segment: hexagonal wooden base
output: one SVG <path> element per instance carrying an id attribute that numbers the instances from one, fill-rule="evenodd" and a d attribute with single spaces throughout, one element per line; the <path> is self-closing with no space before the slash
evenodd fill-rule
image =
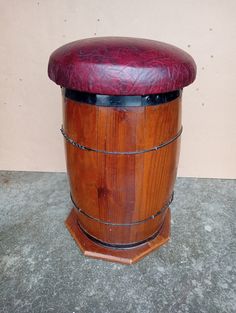
<path id="1" fill-rule="evenodd" d="M 170 209 L 168 208 L 162 229 L 159 235 L 154 239 L 146 243 L 134 248 L 124 249 L 118 249 L 108 248 L 104 246 L 97 244 L 88 238 L 81 230 L 77 224 L 77 214 L 75 209 L 72 209 L 68 217 L 65 222 L 68 229 L 74 239 L 79 246 L 84 255 L 87 256 L 108 261 L 121 263 L 122 264 L 130 264 L 134 263 L 143 258 L 143 257 L 167 242 L 170 237 Z"/>

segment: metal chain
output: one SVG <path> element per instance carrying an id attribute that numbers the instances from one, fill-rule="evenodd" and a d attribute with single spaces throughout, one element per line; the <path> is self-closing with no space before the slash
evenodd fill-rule
<path id="1" fill-rule="evenodd" d="M 174 191 L 166 204 L 158 211 L 153 215 L 143 220 L 137 221 L 131 222 L 133 223 L 117 223 L 109 222 L 93 217 L 92 216 L 85 212 L 77 206 L 71 194 L 70 193 L 71 200 L 73 204 L 78 211 L 80 213 L 84 215 L 90 219 L 94 220 L 97 222 L 108 225 L 119 226 L 130 226 L 140 224 L 156 218 L 159 215 L 165 212 L 166 210 L 172 202 L 174 198 Z"/>
<path id="2" fill-rule="evenodd" d="M 173 142 L 179 137 L 181 136 L 183 130 L 183 126 L 181 126 L 180 131 L 174 137 L 167 141 L 159 145 L 149 149 L 138 151 L 124 152 L 100 150 L 95 149 L 84 146 L 76 142 L 68 136 L 64 130 L 63 126 L 62 125 L 60 130 L 66 141 L 73 145 L 73 146 L 82 150 L 84 150 L 101 153 L 107 154 L 122 155 L 129 155 L 140 154 L 153 151 L 156 151 L 168 145 Z"/>

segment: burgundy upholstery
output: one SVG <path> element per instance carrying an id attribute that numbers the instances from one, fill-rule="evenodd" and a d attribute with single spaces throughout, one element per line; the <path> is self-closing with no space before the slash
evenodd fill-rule
<path id="1" fill-rule="evenodd" d="M 196 75 L 196 65 L 191 56 L 182 50 L 174 46 L 164 43 L 152 40 L 124 37 L 102 37 L 79 40 L 65 45 L 53 52 L 49 59 L 48 73 L 49 77 L 57 84 L 67 88 L 92 93 L 112 95 L 139 95 L 163 93 L 179 89 L 191 84 L 194 80 Z"/>

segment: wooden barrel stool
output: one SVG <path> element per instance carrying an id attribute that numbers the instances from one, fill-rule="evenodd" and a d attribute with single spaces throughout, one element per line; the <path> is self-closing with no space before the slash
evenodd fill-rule
<path id="1" fill-rule="evenodd" d="M 181 121 L 181 100 L 182 88 L 193 82 L 196 75 L 196 66 L 192 58 L 185 52 L 173 46 L 152 40 L 116 37 L 104 37 L 80 40 L 68 44 L 56 50 L 50 57 L 48 71 L 50 79 L 62 87 L 63 101 L 63 124 L 61 131 L 65 139 L 67 169 L 70 185 L 73 208 L 66 221 L 66 225 L 74 238 L 85 255 L 116 262 L 131 264 L 168 241 L 170 234 L 170 211 L 169 206 L 173 198 L 173 189 L 176 177 L 182 128 Z"/>

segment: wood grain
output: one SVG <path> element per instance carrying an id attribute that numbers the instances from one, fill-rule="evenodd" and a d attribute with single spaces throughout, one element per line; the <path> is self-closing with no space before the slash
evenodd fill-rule
<path id="1" fill-rule="evenodd" d="M 67 167 L 72 197 L 79 208 L 95 218 L 112 223 L 130 223 L 146 219 L 161 209 L 168 201 L 172 193 L 176 176 L 179 156 L 180 138 L 159 150 L 136 155 L 112 155 L 78 149 L 69 143 L 65 142 Z M 110 151 L 136 151 L 148 149 L 157 146 L 174 137 L 181 128 L 181 96 L 171 102 L 155 106 L 119 108 L 98 106 L 81 103 L 65 98 L 63 102 L 63 121 L 65 131 L 70 138 L 84 146 L 96 149 Z M 88 218 L 82 214 L 78 214 L 78 220 L 80 224 L 88 233 L 102 241 L 113 244 L 128 244 L 142 241 L 149 237 L 159 229 L 165 218 L 165 212 L 155 218 L 140 224 L 129 226 L 122 226 L 108 225 Z"/>
<path id="2" fill-rule="evenodd" d="M 88 238 L 78 227 L 77 221 L 78 217 L 78 212 L 73 208 L 65 222 L 66 226 L 80 248 L 84 255 L 92 258 L 101 259 L 112 262 L 115 262 L 128 265 L 132 264 L 138 261 L 154 250 L 158 248 L 167 242 L 170 238 L 170 220 L 171 218 L 170 213 L 170 209 L 167 210 L 165 220 L 162 228 L 158 236 L 154 239 L 146 243 L 131 249 L 126 249 L 120 250 L 108 248 L 97 244 L 90 240 Z"/>

